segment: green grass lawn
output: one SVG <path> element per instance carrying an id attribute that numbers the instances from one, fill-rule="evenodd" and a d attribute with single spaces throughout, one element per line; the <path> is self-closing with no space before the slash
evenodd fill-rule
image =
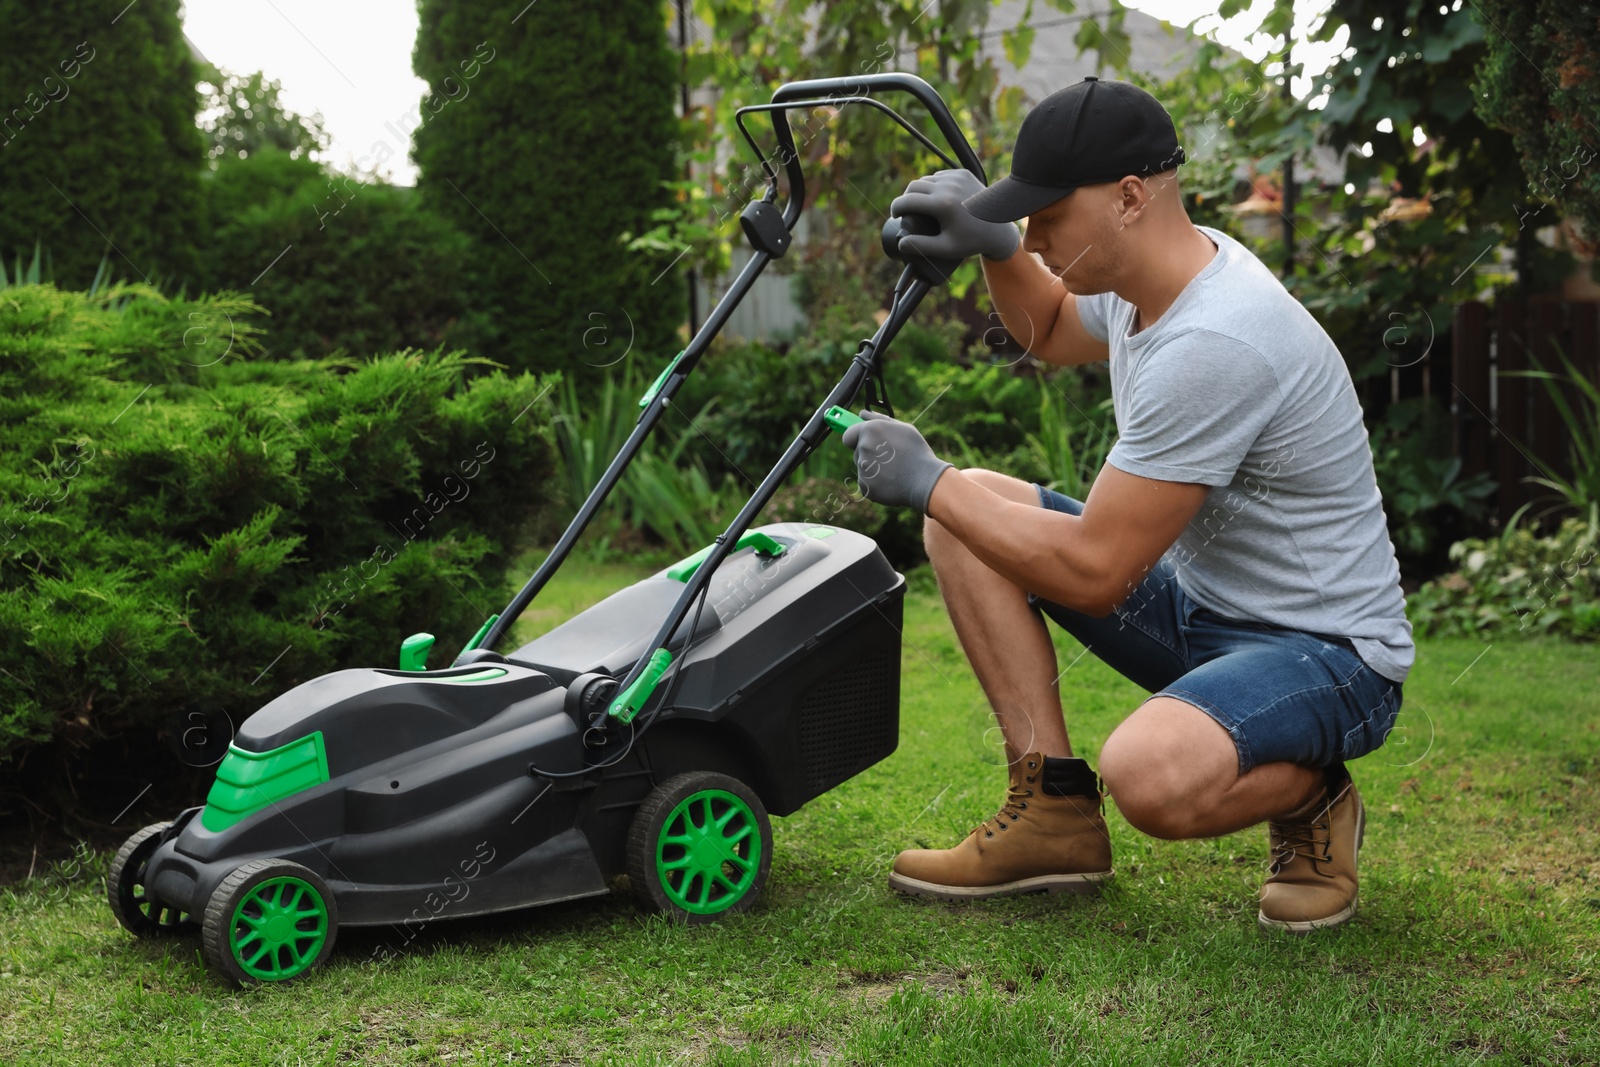
<path id="1" fill-rule="evenodd" d="M 1265 828 L 1214 840 L 1174 843 L 1145 840 L 1107 806 L 1118 875 L 1104 894 L 955 905 L 898 898 L 884 884 L 891 858 L 902 846 L 951 844 L 999 805 L 1004 783 L 985 704 L 925 568 L 912 573 L 906 611 L 901 742 L 894 756 L 775 825 L 776 855 L 766 892 L 749 915 L 691 930 L 640 915 L 626 894 L 494 917 L 431 924 L 401 957 L 377 961 L 380 933 L 346 930 L 328 967 L 295 984 L 239 991 L 223 987 L 201 964 L 197 942 L 139 943 L 118 928 L 93 877 L 104 855 L 0 892 L 0 1062 L 11 1064 L 808 1063 L 1580 1064 L 1600 1062 L 1600 792 L 1600 656 L 1593 647 L 1547 643 L 1423 642 L 1391 744 L 1351 766 L 1369 807 L 1359 917 L 1348 927 L 1296 940 L 1257 931 L 1255 896 L 1266 860 Z M 1089 755 L 1143 694 L 1056 631 L 1069 720 L 1081 753 Z M 662 564 L 568 567 L 517 633 L 523 640 Z"/>

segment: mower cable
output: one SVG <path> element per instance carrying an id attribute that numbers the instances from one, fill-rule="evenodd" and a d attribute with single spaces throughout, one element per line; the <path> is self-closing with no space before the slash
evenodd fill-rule
<path id="1" fill-rule="evenodd" d="M 682 657 L 675 663 L 668 690 L 641 724 L 629 723 L 630 735 L 622 751 L 614 757 L 573 772 L 546 771 L 529 762 L 529 774 L 551 779 L 567 779 L 578 778 L 615 765 L 627 758 L 637 738 L 643 735 L 670 703 L 670 699 L 677 686 L 683 663 L 692 644 L 709 590 L 709 579 L 697 598 L 696 611 L 689 630 L 690 641 L 682 651 Z"/>

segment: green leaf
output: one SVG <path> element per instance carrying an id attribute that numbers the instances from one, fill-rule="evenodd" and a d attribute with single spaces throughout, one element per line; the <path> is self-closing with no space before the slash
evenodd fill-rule
<path id="1" fill-rule="evenodd" d="M 1103 37 L 1100 25 L 1092 19 L 1086 18 L 1081 24 L 1074 38 L 1074 43 L 1077 49 L 1077 55 L 1081 56 L 1085 52 L 1100 47 Z"/>
<path id="2" fill-rule="evenodd" d="M 1484 27 L 1465 8 L 1450 15 L 1442 29 L 1432 29 L 1425 37 L 1422 49 L 1423 62 L 1431 64 L 1442 63 L 1460 48 L 1485 41 Z"/>
<path id="3" fill-rule="evenodd" d="M 1015 67 L 1019 69 L 1025 66 L 1028 62 L 1037 31 L 1030 25 L 1022 23 L 1012 30 L 1002 33 L 1002 43 L 1007 60 Z"/>
<path id="4" fill-rule="evenodd" d="M 1283 37 L 1287 40 L 1294 27 L 1294 0 L 1274 0 L 1272 8 L 1263 19 L 1258 32 L 1273 36 Z"/>
<path id="5" fill-rule="evenodd" d="M 1432 98 L 1433 110 L 1449 122 L 1454 123 L 1462 119 L 1472 108 L 1474 100 L 1470 87 L 1462 82 L 1452 81 L 1435 87 Z"/>

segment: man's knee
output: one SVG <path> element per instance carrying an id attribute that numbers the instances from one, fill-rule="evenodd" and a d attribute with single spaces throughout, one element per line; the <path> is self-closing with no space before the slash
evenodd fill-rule
<path id="1" fill-rule="evenodd" d="M 1237 754 L 1229 735 L 1203 712 L 1173 698 L 1157 697 L 1150 700 L 1114 730 L 1101 749 L 1099 772 L 1120 813 L 1133 827 L 1150 836 L 1174 840 L 1202 836 L 1214 794 L 1225 787 L 1229 774 L 1237 774 Z"/>
<path id="2" fill-rule="evenodd" d="M 1100 757 L 1100 773 L 1107 793 L 1113 798 L 1118 809 L 1131 826 L 1150 836 L 1167 839 L 1185 838 L 1185 806 L 1187 798 L 1175 779 L 1170 754 L 1162 751 L 1163 746 L 1144 746 L 1136 739 L 1115 732 L 1103 746 Z"/>

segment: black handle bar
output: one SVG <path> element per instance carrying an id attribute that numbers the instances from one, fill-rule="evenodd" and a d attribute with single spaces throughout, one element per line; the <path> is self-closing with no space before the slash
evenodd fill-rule
<path id="1" fill-rule="evenodd" d="M 961 164 L 987 185 L 986 173 L 980 160 L 943 100 L 929 83 L 915 75 L 899 72 L 795 81 L 784 84 L 773 94 L 772 105 L 823 97 L 859 98 L 886 91 L 908 93 L 924 106 Z M 788 201 L 784 209 L 784 222 L 792 231 L 804 203 L 805 180 L 785 109 L 774 109 L 773 120 L 779 148 L 778 154 L 790 184 Z"/>

